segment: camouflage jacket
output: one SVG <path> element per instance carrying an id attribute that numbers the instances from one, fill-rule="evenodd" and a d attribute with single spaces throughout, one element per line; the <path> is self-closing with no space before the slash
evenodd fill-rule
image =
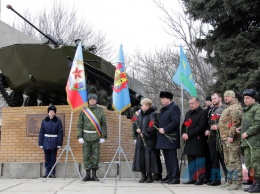
<path id="1" fill-rule="evenodd" d="M 228 105 L 223 111 L 219 120 L 218 126 L 222 141 L 223 140 L 227 140 L 229 136 L 230 137 L 237 139 L 240 138 L 240 135 L 236 133 L 236 128 L 240 126 L 242 117 L 243 110 L 241 104 L 236 100 Z"/>
<path id="2" fill-rule="evenodd" d="M 242 115 L 241 133 L 242 133 L 246 132 L 248 136 L 246 139 L 248 140 L 248 142 L 251 146 L 260 147 L 260 106 L 257 102 L 253 104 L 244 108 L 243 117 Z M 242 144 L 240 145 L 243 146 L 241 147 L 248 146 L 247 142 L 243 139 L 241 139 Z"/>
<path id="3" fill-rule="evenodd" d="M 87 133 L 83 131 L 96 131 L 95 127 L 83 111 L 80 113 L 77 126 L 77 138 L 83 138 L 85 142 L 86 141 L 96 141 L 100 139 L 101 138 L 107 138 L 107 126 L 105 113 L 101 107 L 96 106 L 94 107 L 89 107 L 98 120 L 101 128 L 102 134 L 100 138 L 98 133 Z"/>

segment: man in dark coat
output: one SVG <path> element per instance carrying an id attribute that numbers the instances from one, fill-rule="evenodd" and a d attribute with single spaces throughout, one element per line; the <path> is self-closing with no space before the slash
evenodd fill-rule
<path id="1" fill-rule="evenodd" d="M 205 153 L 206 163 L 206 171 L 204 177 L 204 183 L 206 183 L 206 184 L 211 182 L 211 167 L 212 163 L 209 149 L 209 143 L 210 142 L 206 141 L 206 146 L 205 144 L 206 149 Z M 208 115 L 210 110 L 213 106 L 212 100 L 211 99 L 211 95 L 207 96 L 206 95 L 204 102 L 205 100 L 205 105 L 203 109 L 207 112 L 207 116 Z M 207 125 L 207 129 L 209 129 L 209 122 Z M 206 134 L 204 135 L 208 136 Z M 206 130 L 205 134 L 206 132 L 207 132 Z"/>
<path id="2" fill-rule="evenodd" d="M 185 181 L 184 184 L 191 184 L 200 185 L 204 184 L 202 178 L 205 172 L 205 143 L 206 139 L 205 136 L 205 132 L 207 125 L 207 112 L 203 110 L 200 106 L 199 98 L 195 97 L 191 97 L 189 101 L 190 110 L 187 112 L 185 118 L 184 123 L 190 121 L 191 121 L 191 125 L 188 127 L 183 124 L 181 134 L 182 132 L 182 138 L 184 139 L 185 143 L 184 152 L 187 156 L 188 160 L 189 175 L 189 179 L 186 183 Z"/>
<path id="3" fill-rule="evenodd" d="M 49 175 L 50 178 L 55 178 L 55 167 L 52 171 L 50 175 L 49 174 L 51 170 L 56 162 L 57 150 L 62 146 L 63 140 L 63 127 L 61 122 L 56 116 L 56 111 L 57 111 L 56 107 L 52 105 L 47 109 L 48 115 L 42 122 L 39 134 L 38 144 L 40 148 L 44 149 L 45 161 L 45 166 L 46 170 L 44 175 L 43 178 L 45 178 Z"/>
<path id="4" fill-rule="evenodd" d="M 180 110 L 178 106 L 172 101 L 173 97 L 172 93 L 167 91 L 164 91 L 160 92 L 160 94 L 161 102 L 163 106 L 163 107 L 160 112 L 159 126 L 159 130 L 157 134 L 157 139 L 156 148 L 162 150 L 164 155 L 167 173 L 167 176 L 161 180 L 162 183 L 175 184 L 179 184 L 180 182 L 180 177 L 179 164 L 177 156 L 177 151 L 180 147 L 180 132 L 179 128 L 180 124 Z M 173 136 L 173 134 L 175 139 L 174 141 L 170 141 L 166 136 L 166 135 Z"/>
<path id="5" fill-rule="evenodd" d="M 220 141 L 220 139 L 219 141 L 220 136 L 217 125 L 222 112 L 226 106 L 226 105 L 222 104 L 221 94 L 217 93 L 213 93 L 211 96 L 212 100 L 212 104 L 214 105 L 208 112 L 208 122 L 209 124 L 205 133 L 205 134 L 208 138 L 208 147 L 210 151 L 211 161 L 212 172 L 211 173 L 211 182 L 208 183 L 208 185 L 213 186 L 217 186 L 221 184 L 221 180 L 220 163 L 221 163 L 225 176 L 225 178 L 227 174 L 227 170 L 224 161 L 224 156 L 223 152 L 222 145 L 219 145 Z"/>

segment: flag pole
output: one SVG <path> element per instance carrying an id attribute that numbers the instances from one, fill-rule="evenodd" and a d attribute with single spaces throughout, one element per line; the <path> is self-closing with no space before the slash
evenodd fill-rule
<path id="1" fill-rule="evenodd" d="M 118 60 L 115 72 L 115 78 L 117 78 L 118 79 L 114 79 L 113 94 L 112 99 L 113 97 L 113 106 L 114 110 L 118 112 L 119 116 L 119 125 L 118 144 L 118 148 L 114 156 L 104 177 L 102 182 L 105 182 L 104 181 L 111 166 L 118 152 L 119 161 L 118 159 L 119 180 L 121 180 L 121 153 L 122 153 L 128 166 L 130 171 L 131 171 L 133 177 L 135 180 L 135 177 L 124 152 L 121 145 L 121 113 L 130 107 L 131 103 L 130 98 L 127 78 L 127 75 L 125 71 L 124 55 L 123 52 L 122 45 L 120 45 Z"/>
<path id="2" fill-rule="evenodd" d="M 77 165 L 74 155 L 70 146 L 71 129 L 72 127 L 73 111 L 71 111 L 70 125 L 69 130 L 68 138 L 66 148 L 66 154 L 65 165 L 64 178 L 65 180 L 66 172 L 68 157 L 68 151 L 70 151 L 72 155 L 74 162 L 76 168 L 80 179 L 82 179 L 81 175 L 77 166 Z"/>
<path id="3" fill-rule="evenodd" d="M 182 109 L 181 113 L 182 117 L 181 115 L 180 130 L 182 127 L 182 123 L 183 123 L 185 118 L 184 117 L 184 98 L 183 89 L 183 85 L 181 82 L 181 104 L 182 108 L 180 109 Z M 184 150 L 185 142 L 182 149 L 181 157 L 180 158 L 181 162 L 180 167 L 180 175 L 182 171 L 182 163 L 184 163 L 184 165 L 185 166 L 187 165 L 183 162 L 183 158 L 184 160 L 185 161 L 184 155 Z"/>
<path id="4" fill-rule="evenodd" d="M 119 160 L 119 180 L 121 180 L 121 151 L 122 153 L 121 146 L 121 113 L 119 113 L 119 135 L 118 139 L 119 137 L 118 143 L 119 141 L 119 150 L 118 154 Z"/>
<path id="5" fill-rule="evenodd" d="M 117 154 L 118 154 L 119 158 L 118 164 L 119 176 L 119 180 L 121 180 L 121 153 L 122 153 L 124 157 L 129 169 L 132 174 L 132 175 L 136 182 L 136 179 L 134 175 L 133 171 L 132 171 L 126 156 L 121 146 L 121 113 L 119 110 L 118 114 L 119 113 L 119 140 L 118 139 L 119 144 L 116 152 L 115 153 L 113 158 L 106 172 L 102 181 L 103 184 L 109 171 L 112 165 Z"/>
<path id="6" fill-rule="evenodd" d="M 183 84 L 181 84 L 181 99 L 182 113 L 181 111 L 182 116 L 182 120 L 181 125 L 183 123 L 184 119 L 184 109 L 183 96 Z"/>

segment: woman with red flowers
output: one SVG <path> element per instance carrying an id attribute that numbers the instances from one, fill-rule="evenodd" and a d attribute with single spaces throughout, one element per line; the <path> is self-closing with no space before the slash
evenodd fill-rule
<path id="1" fill-rule="evenodd" d="M 144 98 L 141 102 L 141 111 L 137 118 L 132 118 L 133 125 L 135 133 L 136 141 L 135 156 L 134 154 L 133 166 L 132 170 L 137 172 L 141 172 L 141 179 L 138 181 L 143 184 L 144 182 L 149 183 L 153 182 L 152 173 L 158 173 L 159 171 L 158 167 L 158 163 L 155 146 L 156 144 L 156 135 L 157 131 L 156 126 L 158 126 L 158 117 L 154 107 L 152 106 L 152 102 L 149 98 Z M 153 121 L 155 127 L 149 127 L 149 122 Z"/>

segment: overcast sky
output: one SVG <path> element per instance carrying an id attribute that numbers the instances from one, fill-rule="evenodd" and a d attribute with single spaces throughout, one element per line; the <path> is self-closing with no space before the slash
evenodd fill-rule
<path id="1" fill-rule="evenodd" d="M 165 25 L 161 20 L 164 16 L 162 12 L 152 0 L 61 0 L 68 5 L 75 6 L 78 11 L 80 16 L 84 16 L 85 20 L 91 23 L 94 29 L 99 30 L 105 33 L 108 39 L 115 48 L 119 48 L 119 44 L 123 44 L 124 52 L 129 54 L 133 53 L 137 48 L 143 52 L 155 51 L 155 49 L 159 49 L 173 42 L 172 38 L 164 31 Z M 37 13 L 37 11 L 46 6 L 47 8 L 53 5 L 53 0 L 1 0 L 1 20 L 11 25 L 13 18 L 17 15 L 5 7 L 9 4 L 18 12 L 22 14 L 27 9 L 32 15 Z M 177 9 L 179 5 L 177 0 L 161 0 L 165 6 Z"/>

